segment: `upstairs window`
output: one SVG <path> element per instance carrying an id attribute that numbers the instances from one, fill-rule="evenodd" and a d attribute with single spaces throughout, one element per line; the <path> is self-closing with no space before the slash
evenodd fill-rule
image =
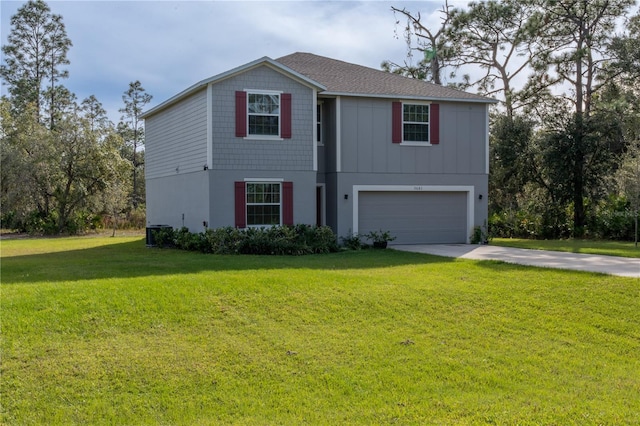
<path id="1" fill-rule="evenodd" d="M 248 136 L 256 135 L 265 136 L 280 136 L 280 94 L 260 93 L 248 93 Z"/>
<path id="2" fill-rule="evenodd" d="M 316 121 L 316 139 L 318 143 L 318 144 L 322 144 L 322 112 L 322 102 L 318 102 L 317 104 Z"/>
<path id="3" fill-rule="evenodd" d="M 260 139 L 290 139 L 292 135 L 292 97 L 290 93 L 284 93 L 273 91 L 236 91 L 235 96 L 235 133 L 237 137 Z"/>
<path id="4" fill-rule="evenodd" d="M 425 146 L 438 145 L 440 142 L 440 105 L 435 103 L 428 103 L 392 102 L 392 143 L 413 146 Z"/>
<path id="5" fill-rule="evenodd" d="M 429 105 L 423 104 L 403 104 L 403 142 L 420 142 L 429 143 Z"/>

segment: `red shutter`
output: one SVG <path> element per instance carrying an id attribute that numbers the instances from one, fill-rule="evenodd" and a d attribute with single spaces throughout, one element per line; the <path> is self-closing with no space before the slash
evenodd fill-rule
<path id="1" fill-rule="evenodd" d="M 282 182 L 282 199 L 283 211 L 282 215 L 283 221 L 283 225 L 294 225 L 293 212 L 293 182 Z"/>
<path id="2" fill-rule="evenodd" d="M 392 143 L 401 143 L 402 141 L 403 126 L 402 123 L 402 102 L 393 102 L 392 107 Z"/>
<path id="3" fill-rule="evenodd" d="M 283 93 L 281 96 L 281 137 L 285 139 L 290 139 L 292 136 L 291 120 L 292 110 L 292 99 L 291 94 L 287 93 Z"/>
<path id="4" fill-rule="evenodd" d="M 439 104 L 431 104 L 430 107 L 430 134 L 429 139 L 431 144 L 440 144 L 440 132 L 439 128 L 440 124 L 439 113 Z"/>
<path id="5" fill-rule="evenodd" d="M 235 129 L 236 137 L 247 137 L 247 96 L 246 92 L 242 91 L 236 91 L 235 94 Z"/>
<path id="6" fill-rule="evenodd" d="M 246 189 L 245 182 L 235 182 L 235 228 L 246 228 Z"/>

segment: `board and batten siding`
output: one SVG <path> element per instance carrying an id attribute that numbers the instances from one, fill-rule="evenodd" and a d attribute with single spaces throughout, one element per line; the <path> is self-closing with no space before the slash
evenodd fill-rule
<path id="1" fill-rule="evenodd" d="M 151 179 L 179 174 L 201 171 L 207 162 L 207 114 L 206 89 L 203 89 L 174 105 L 145 119 L 145 132 L 146 138 L 145 155 L 146 159 L 145 172 L 146 179 Z"/>
<path id="2" fill-rule="evenodd" d="M 315 123 L 313 93 L 312 89 L 266 66 L 261 66 L 214 84 L 211 91 L 212 101 L 212 148 L 213 160 L 212 169 L 217 170 L 243 170 L 252 171 L 256 170 L 275 171 L 313 171 L 313 127 Z M 291 138 L 275 140 L 267 139 L 237 137 L 235 130 L 235 92 L 247 90 L 265 90 L 291 94 L 292 105 L 291 116 Z"/>
<path id="3" fill-rule="evenodd" d="M 342 117 L 341 152 L 342 171 L 353 173 L 412 173 L 435 174 L 486 174 L 486 106 L 482 104 L 440 102 L 440 144 L 431 146 L 409 146 L 392 143 L 392 101 L 383 99 L 349 98 L 344 97 L 341 104 Z"/>

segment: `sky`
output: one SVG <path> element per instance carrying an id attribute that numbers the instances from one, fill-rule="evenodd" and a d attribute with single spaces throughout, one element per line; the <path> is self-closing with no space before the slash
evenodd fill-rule
<path id="1" fill-rule="evenodd" d="M 131 82 L 138 80 L 153 99 L 146 109 L 153 107 L 197 82 L 265 56 L 274 59 L 295 52 L 308 52 L 379 69 L 383 59 L 402 64 L 406 58 L 407 48 L 403 35 L 405 21 L 391 11 L 392 6 L 422 13 L 423 22 L 438 25 L 443 1 L 423 1 L 416 2 L 379 0 L 359 1 L 322 1 L 318 0 L 278 1 L 72 1 L 48 0 L 52 13 L 62 15 L 68 36 L 73 44 L 68 54 L 70 76 L 63 83 L 80 101 L 94 94 L 107 111 L 110 119 L 116 123 L 121 115 L 117 110 L 123 107 L 122 96 Z M 10 19 L 25 2 L 1 0 L 0 5 L 1 44 L 5 45 L 11 28 Z M 449 1 L 450 5 L 464 7 L 466 1 Z M 2 95 L 8 94 L 3 84 Z"/>

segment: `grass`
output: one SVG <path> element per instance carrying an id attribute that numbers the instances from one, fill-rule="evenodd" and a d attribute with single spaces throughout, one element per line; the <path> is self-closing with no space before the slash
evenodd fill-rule
<path id="1" fill-rule="evenodd" d="M 460 260 L 389 250 L 373 250 L 301 257 L 217 256 L 145 248 L 142 238 L 78 238 L 2 241 L 2 319 L 1 424 L 174 424 L 179 425 L 252 424 L 635 424 L 640 412 L 640 290 L 638 280 L 594 274 L 531 268 L 501 263 Z"/>
<path id="2" fill-rule="evenodd" d="M 559 240 L 537 240 L 521 239 L 495 238 L 490 241 L 492 245 L 530 249 L 558 251 L 579 253 L 616 256 L 634 258 L 640 258 L 640 246 L 636 247 L 633 242 L 594 240 L 581 240 L 577 239 Z"/>

